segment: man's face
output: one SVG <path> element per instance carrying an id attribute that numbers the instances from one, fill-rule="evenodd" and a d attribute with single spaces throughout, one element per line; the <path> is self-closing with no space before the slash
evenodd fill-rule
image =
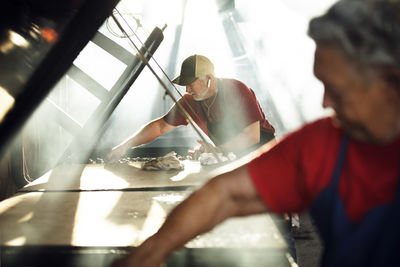
<path id="1" fill-rule="evenodd" d="M 392 140 L 394 126 L 398 120 L 396 113 L 393 109 L 393 105 L 387 105 L 387 91 L 386 84 L 383 79 L 373 75 L 363 75 L 361 71 L 354 65 L 349 62 L 339 50 L 333 47 L 318 45 L 315 54 L 314 74 L 323 83 L 325 88 L 323 102 L 323 106 L 332 108 L 335 111 L 334 122 L 352 137 L 357 140 L 370 143 L 384 143 Z"/>
<path id="2" fill-rule="evenodd" d="M 186 86 L 186 91 L 187 93 L 192 95 L 194 100 L 196 101 L 200 101 L 205 99 L 209 96 L 207 96 L 208 90 L 209 89 L 205 83 L 205 82 L 200 79 L 196 79 L 195 81 L 190 84 Z"/>

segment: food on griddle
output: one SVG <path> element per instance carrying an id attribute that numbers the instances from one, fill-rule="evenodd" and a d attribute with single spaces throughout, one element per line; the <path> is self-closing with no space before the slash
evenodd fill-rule
<path id="1" fill-rule="evenodd" d="M 180 161 L 177 156 L 176 152 L 173 151 L 169 153 L 162 157 L 158 157 L 154 159 L 148 161 L 143 164 L 142 169 L 145 170 L 180 170 L 184 169 L 184 166 Z"/>
<path id="2" fill-rule="evenodd" d="M 213 153 L 202 153 L 199 158 L 200 164 L 203 165 L 212 165 L 217 164 L 219 163 L 217 159 L 215 157 Z M 223 153 L 217 153 L 217 155 L 219 158 L 221 162 L 232 161 L 236 159 L 236 155 L 232 152 L 230 152 L 224 155 Z"/>

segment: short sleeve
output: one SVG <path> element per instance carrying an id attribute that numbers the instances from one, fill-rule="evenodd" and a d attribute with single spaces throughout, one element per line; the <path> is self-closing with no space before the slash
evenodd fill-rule
<path id="1" fill-rule="evenodd" d="M 279 213 L 286 212 L 301 212 L 308 208 L 322 189 L 326 187 L 330 181 L 339 148 L 341 135 L 341 131 L 332 127 L 331 119 L 326 118 L 307 125 L 283 138 L 278 144 L 249 163 L 248 168 L 249 174 L 258 192 L 271 211 Z"/>

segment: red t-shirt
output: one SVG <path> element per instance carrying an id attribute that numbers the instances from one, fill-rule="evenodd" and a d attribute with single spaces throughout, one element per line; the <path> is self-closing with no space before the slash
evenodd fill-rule
<path id="1" fill-rule="evenodd" d="M 195 101 L 191 95 L 186 94 L 178 101 L 185 109 L 193 119 L 206 134 L 209 134 L 208 128 L 210 123 L 220 124 L 226 126 L 224 129 L 230 132 L 230 136 L 232 137 L 240 133 L 244 128 L 257 121 L 260 121 L 260 129 L 263 131 L 274 133 L 274 129 L 270 123 L 266 120 L 264 113 L 260 106 L 252 89 L 248 88 L 244 83 L 234 79 L 218 79 L 218 93 L 214 103 L 211 106 L 209 111 L 200 101 Z M 188 124 L 185 117 L 181 113 L 176 103 L 163 118 L 168 123 L 175 126 L 184 125 Z M 212 140 L 222 144 L 224 140 Z"/>
<path id="2" fill-rule="evenodd" d="M 317 196 L 331 181 L 333 171 L 338 155 L 343 131 L 333 126 L 331 118 L 325 118 L 305 126 L 301 129 L 289 135 L 270 150 L 252 161 L 248 165 L 249 174 L 259 193 L 271 211 L 279 213 L 286 212 L 300 212 L 310 207 Z M 350 140 L 346 157 L 339 183 L 339 194 L 344 203 L 347 215 L 352 221 L 357 222 L 371 209 L 377 205 L 393 201 L 400 170 L 400 137 L 393 142 L 385 145 L 374 145 L 362 143 L 354 140 Z"/>

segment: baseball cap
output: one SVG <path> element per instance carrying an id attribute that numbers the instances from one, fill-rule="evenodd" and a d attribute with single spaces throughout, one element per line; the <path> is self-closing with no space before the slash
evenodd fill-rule
<path id="1" fill-rule="evenodd" d="M 208 58 L 204 56 L 195 54 L 195 55 L 190 56 L 184 60 L 181 66 L 181 70 L 180 75 L 171 82 L 180 85 L 185 86 L 190 84 L 198 78 L 204 76 L 208 74 L 214 74 L 214 66 L 212 62 Z"/>

